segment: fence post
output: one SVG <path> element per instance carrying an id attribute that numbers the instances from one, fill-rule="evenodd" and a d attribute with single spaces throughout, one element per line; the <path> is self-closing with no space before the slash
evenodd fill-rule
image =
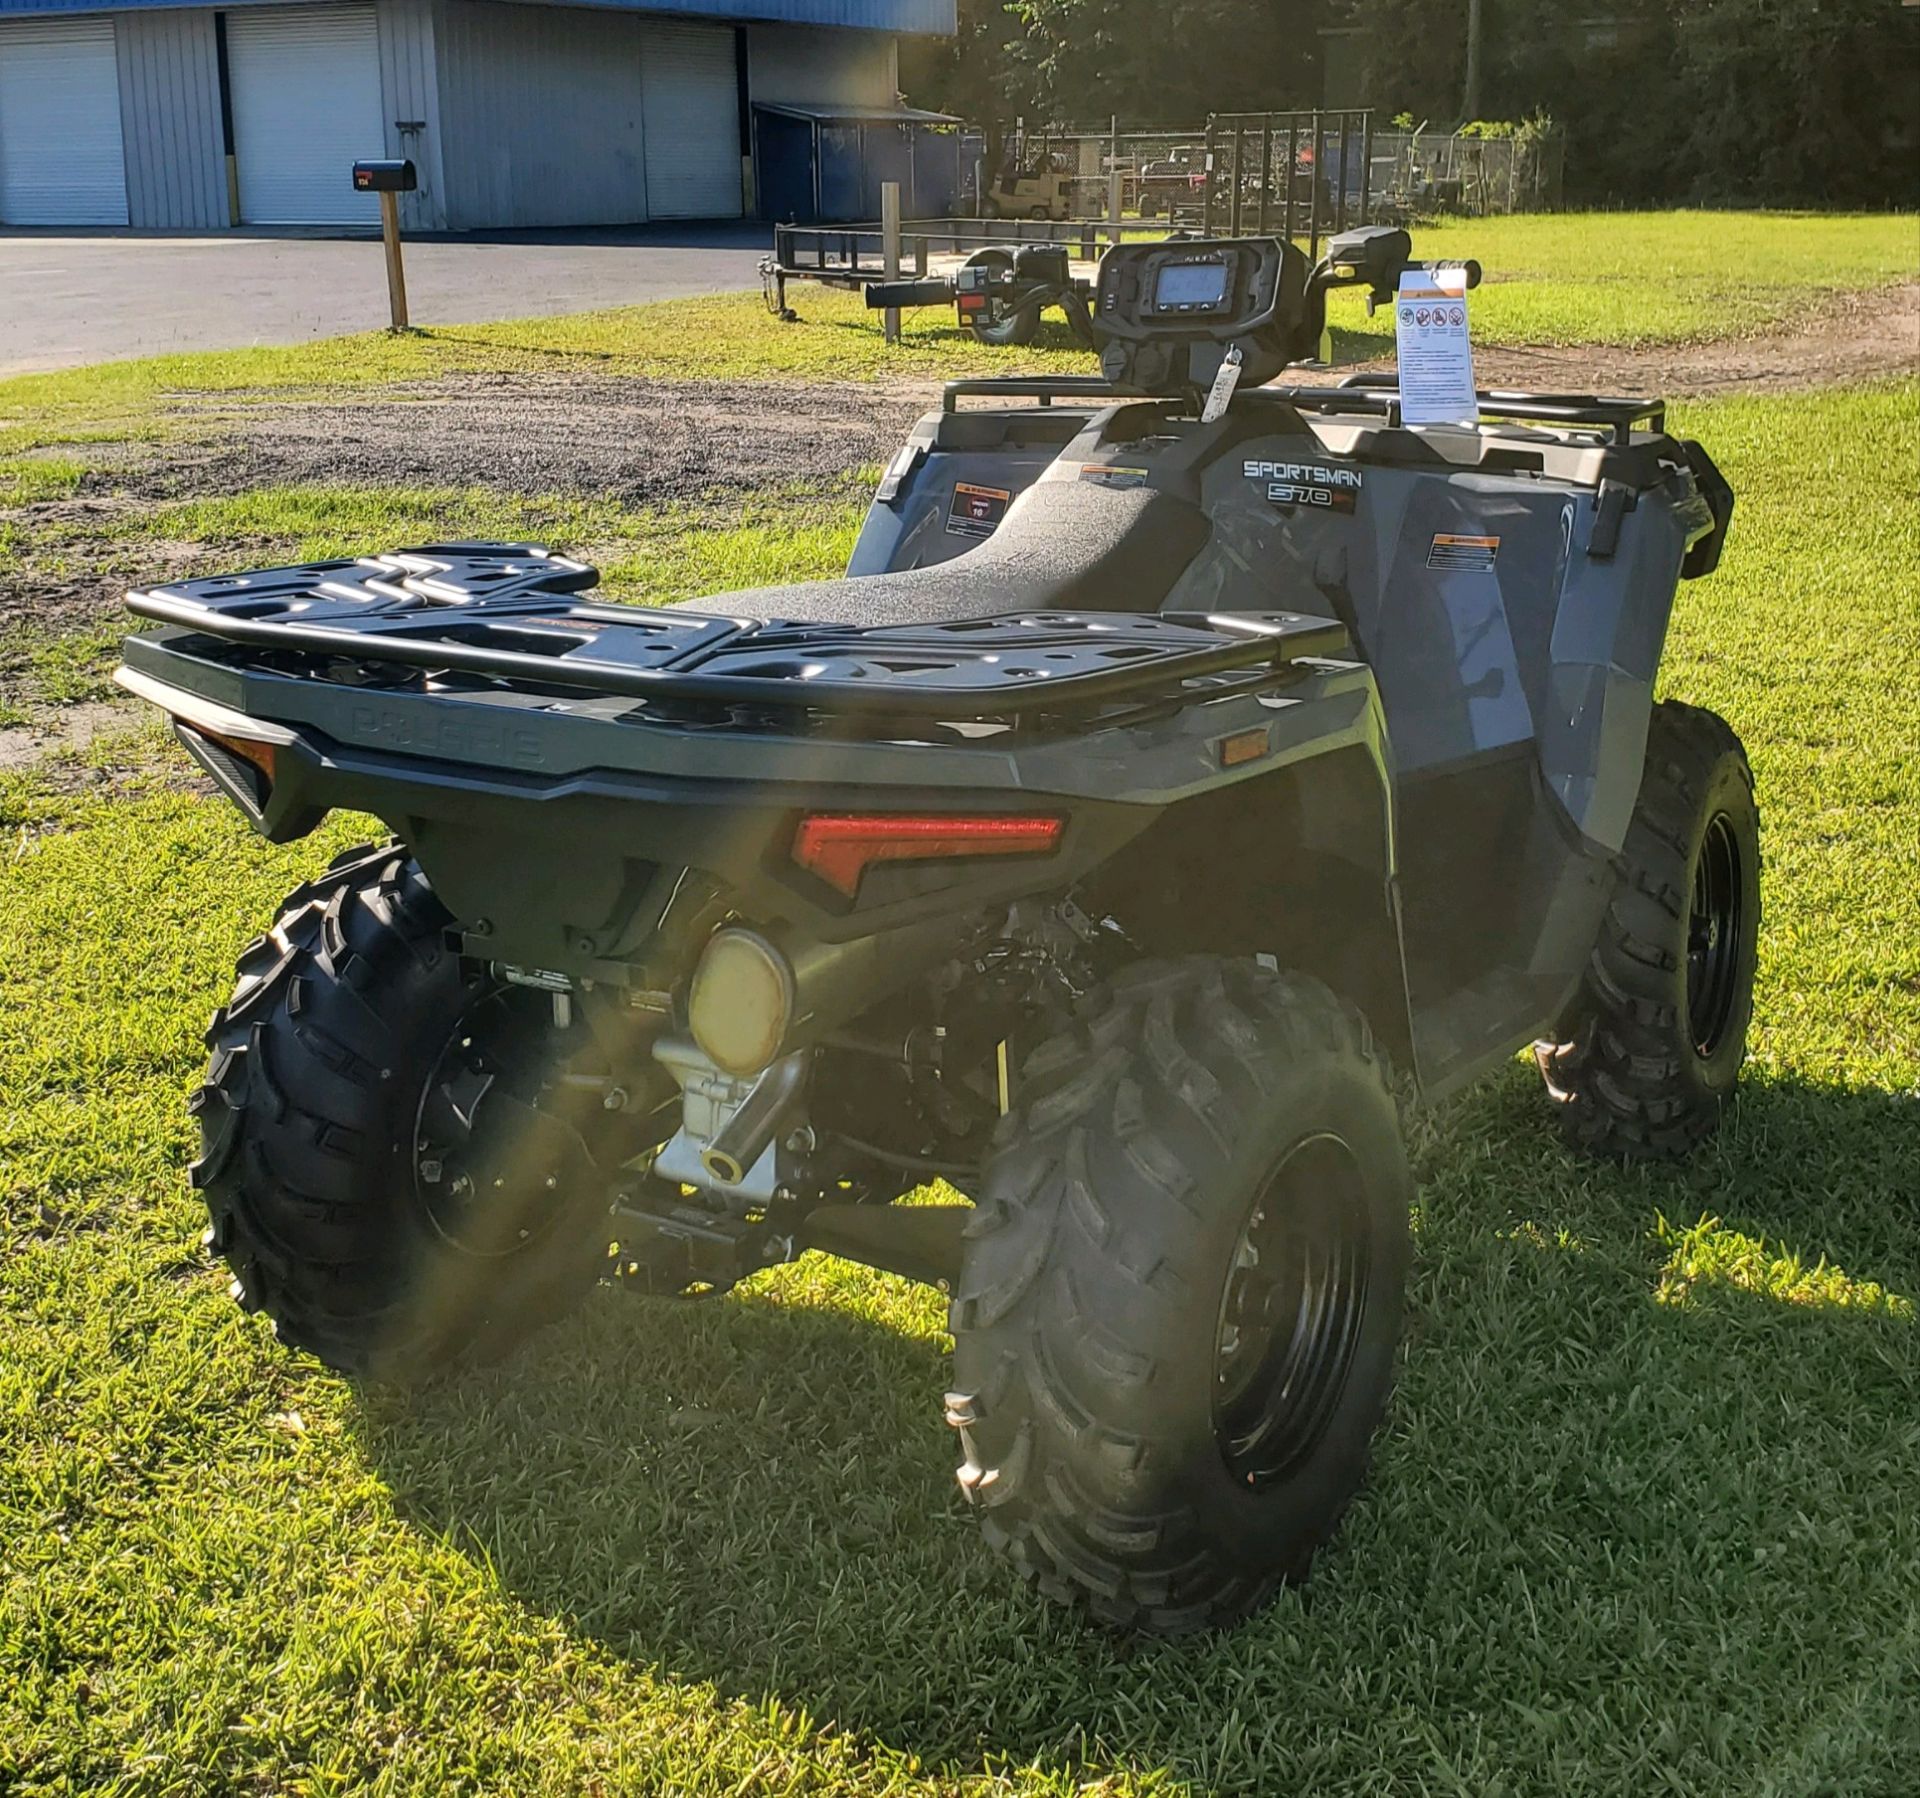
<path id="1" fill-rule="evenodd" d="M 1363 226 L 1371 222 L 1371 187 L 1373 152 L 1373 132 L 1370 108 L 1361 113 L 1362 125 L 1361 173 L 1359 201 L 1359 216 L 1356 222 Z"/>
<path id="2" fill-rule="evenodd" d="M 1107 212 L 1110 222 L 1109 241 L 1116 246 L 1122 241 L 1123 179 L 1116 157 L 1110 165 L 1108 181 Z"/>
<path id="3" fill-rule="evenodd" d="M 1213 236 L 1216 213 L 1216 195 L 1215 186 L 1218 133 L 1215 115 L 1210 114 L 1207 120 L 1203 156 L 1203 169 L 1202 234 L 1208 236 Z M 1170 231 L 1174 226 L 1172 189 L 1169 193 L 1168 227 Z"/>
<path id="4" fill-rule="evenodd" d="M 881 191 L 884 276 L 889 282 L 899 278 L 901 248 L 900 183 L 891 181 L 882 183 Z M 901 331 L 901 315 L 899 307 L 888 307 L 883 312 L 884 340 L 890 345 L 899 343 Z"/>
<path id="5" fill-rule="evenodd" d="M 1312 160 L 1309 178 L 1308 212 L 1309 257 L 1317 261 L 1319 251 L 1321 213 L 1320 197 L 1325 178 L 1325 134 L 1323 113 L 1315 108 L 1310 117 Z"/>
<path id="6" fill-rule="evenodd" d="M 408 311 L 401 246 L 397 192 L 381 191 L 379 197 L 382 217 L 384 249 L 389 292 L 391 329 L 397 333 L 408 329 Z"/>
<path id="7" fill-rule="evenodd" d="M 1295 113 L 1289 114 L 1285 194 L 1285 217 L 1281 235 L 1291 242 L 1297 234 L 1295 213 L 1296 199 L 1296 175 L 1298 155 L 1299 116 Z"/>

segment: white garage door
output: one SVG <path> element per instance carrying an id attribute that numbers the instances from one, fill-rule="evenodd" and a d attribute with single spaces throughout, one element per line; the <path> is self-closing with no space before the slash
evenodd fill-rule
<path id="1" fill-rule="evenodd" d="M 251 7 L 226 14 L 236 160 L 242 222 L 257 224 L 374 224 L 379 219 L 378 200 L 351 188 L 352 162 L 386 155 L 374 9 L 370 6 L 332 7 Z"/>
<path id="2" fill-rule="evenodd" d="M 742 210 L 738 96 L 732 28 L 649 21 L 641 61 L 648 213 L 654 219 L 738 217 Z"/>
<path id="3" fill-rule="evenodd" d="M 0 222 L 23 225 L 46 224 L 127 225 L 128 211 L 113 22 L 109 18 L 0 24 Z"/>

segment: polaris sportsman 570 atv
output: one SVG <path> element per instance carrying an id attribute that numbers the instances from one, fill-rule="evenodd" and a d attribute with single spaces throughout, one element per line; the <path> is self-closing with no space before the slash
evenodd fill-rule
<path id="1" fill-rule="evenodd" d="M 1402 231 L 1341 237 L 1319 266 L 1274 239 L 1123 244 L 1105 254 L 1093 299 L 1100 377 L 953 384 L 886 469 L 846 578 L 655 610 L 590 602 L 595 570 L 531 545 L 455 544 L 150 589 L 129 603 L 165 628 L 128 639 L 120 681 L 171 714 L 183 744 L 266 838 L 298 838 L 335 806 L 378 815 L 393 831 L 293 893 L 213 1019 L 194 1176 L 240 1302 L 335 1368 L 402 1379 L 503 1350 L 606 1276 L 653 1295 L 707 1294 L 814 1249 L 949 1289 L 960 1485 L 994 1546 L 1042 1589 L 1113 1623 L 1166 1632 L 1233 1621 L 1306 1569 L 1356 1492 L 1394 1371 L 1413 1199 L 1400 1110 L 1502 1066 L 1530 1043 L 1571 1142 L 1613 1158 L 1676 1155 L 1714 1129 L 1744 1056 L 1759 909 L 1756 802 L 1741 743 L 1716 715 L 1651 696 L 1677 580 L 1715 567 L 1732 497 L 1705 453 L 1666 434 L 1659 402 L 1487 393 L 1477 426 L 1406 428 L 1391 383 L 1263 387 L 1318 345 L 1330 287 L 1391 294 L 1411 252 Z M 894 1204 L 939 1179 L 952 1203 Z"/>

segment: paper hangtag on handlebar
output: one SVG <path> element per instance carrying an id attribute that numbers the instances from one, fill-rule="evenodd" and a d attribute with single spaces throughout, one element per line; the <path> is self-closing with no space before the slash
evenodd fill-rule
<path id="1" fill-rule="evenodd" d="M 1238 346 L 1233 344 L 1228 350 L 1213 381 L 1201 413 L 1201 423 L 1213 424 L 1225 414 L 1238 384 L 1243 364 L 1242 354 Z"/>
<path id="2" fill-rule="evenodd" d="M 1395 300 L 1399 395 L 1402 421 L 1409 425 L 1473 424 L 1479 417 L 1469 335 L 1465 269 L 1410 265 L 1403 271 Z"/>

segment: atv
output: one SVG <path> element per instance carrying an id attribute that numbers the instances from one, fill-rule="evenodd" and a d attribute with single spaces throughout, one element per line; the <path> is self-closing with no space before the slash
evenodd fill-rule
<path id="1" fill-rule="evenodd" d="M 1748 1027 L 1760 905 L 1754 785 L 1739 740 L 1718 716 L 1652 694 L 1677 581 L 1715 568 L 1733 501 L 1707 454 L 1667 434 L 1659 401 L 1487 393 L 1475 426 L 1409 428 L 1392 382 L 1272 385 L 1319 345 L 1331 289 L 1391 295 L 1412 253 L 1404 231 L 1340 236 L 1319 264 L 1272 238 L 1121 244 L 1104 255 L 1094 292 L 1098 376 L 953 383 L 884 471 L 845 578 L 655 609 L 592 602 L 593 568 L 532 545 L 454 543 L 143 590 L 119 681 L 169 713 L 182 743 L 262 836 L 298 839 L 335 807 L 377 815 L 392 830 L 293 892 L 213 1018 L 193 1173 L 239 1302 L 335 1369 L 403 1382 L 504 1352 L 604 1280 L 667 1299 L 711 1295 L 811 1250 L 844 1256 L 948 1291 L 959 1483 L 992 1546 L 1044 1592 L 1113 1625 L 1167 1633 L 1231 1623 L 1304 1574 L 1358 1490 L 1396 1365 L 1413 1195 L 1402 1117 L 1532 1049 L 1572 1146 L 1627 1161 L 1681 1154 L 1709 1135 L 1733 1095 Z"/>

